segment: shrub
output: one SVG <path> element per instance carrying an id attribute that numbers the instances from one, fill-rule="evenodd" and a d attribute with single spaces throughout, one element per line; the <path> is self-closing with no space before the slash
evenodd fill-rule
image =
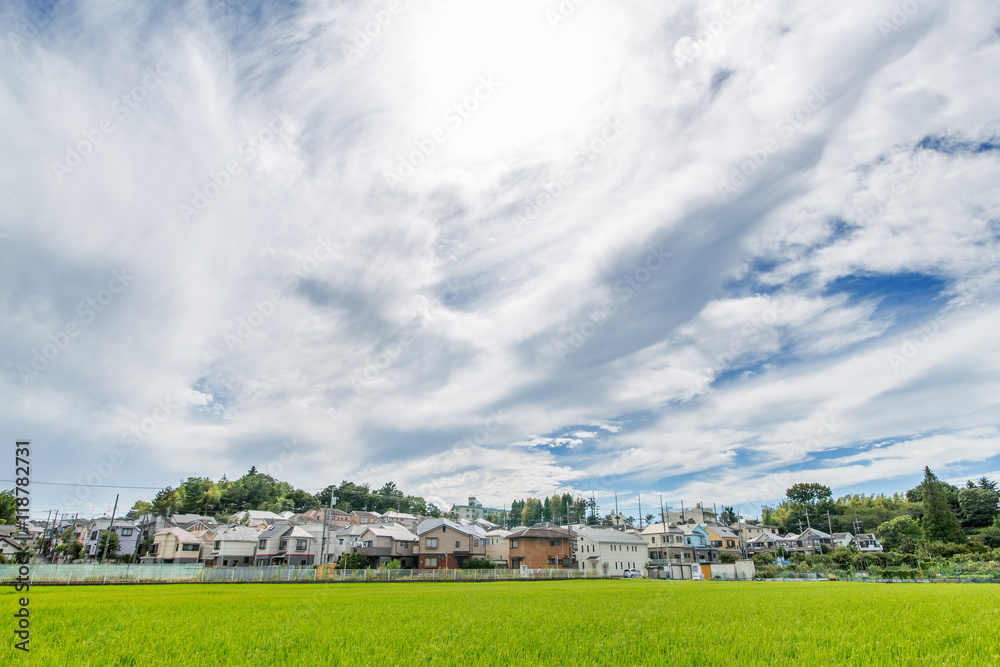
<path id="1" fill-rule="evenodd" d="M 721 552 L 719 555 L 719 562 L 721 563 L 730 564 L 735 563 L 738 559 L 736 555 L 730 552 Z"/>
<path id="2" fill-rule="evenodd" d="M 464 569 L 495 569 L 495 565 L 491 560 L 479 558 L 473 558 L 465 561 L 462 567 Z"/>

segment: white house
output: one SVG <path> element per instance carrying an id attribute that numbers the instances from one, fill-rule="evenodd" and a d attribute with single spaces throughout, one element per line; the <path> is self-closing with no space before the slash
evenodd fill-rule
<path id="1" fill-rule="evenodd" d="M 318 557 L 319 544 L 316 538 L 301 527 L 293 525 L 286 520 L 269 526 L 257 535 L 256 565 L 275 565 L 283 563 L 294 566 L 314 565 Z"/>
<path id="2" fill-rule="evenodd" d="M 575 543 L 578 569 L 596 574 L 621 577 L 626 569 L 637 569 L 644 568 L 648 558 L 647 543 L 643 538 L 631 533 L 616 530 L 581 526 L 572 528 L 572 532 Z"/>
<path id="3" fill-rule="evenodd" d="M 883 546 L 877 537 L 873 534 L 860 534 L 853 537 L 852 545 L 856 547 L 863 552 L 879 552 L 883 551 Z"/>
<path id="4" fill-rule="evenodd" d="M 115 554 L 108 553 L 109 557 L 113 556 L 135 555 L 141 536 L 141 531 L 130 520 L 116 520 L 111 530 L 119 536 L 119 549 Z M 96 558 L 100 541 L 100 536 L 109 529 L 111 523 L 110 519 L 94 519 L 87 524 L 84 542 L 84 549 L 87 558 Z"/>
<path id="5" fill-rule="evenodd" d="M 220 527 L 215 533 L 212 551 L 207 556 L 206 565 L 225 567 L 247 567 L 254 563 L 258 537 L 258 532 L 247 526 L 233 525 Z"/>

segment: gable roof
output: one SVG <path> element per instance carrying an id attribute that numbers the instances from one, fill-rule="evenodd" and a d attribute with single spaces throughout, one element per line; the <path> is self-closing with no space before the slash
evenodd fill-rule
<path id="1" fill-rule="evenodd" d="M 622 531 L 604 528 L 584 527 L 578 527 L 573 530 L 574 535 L 578 535 L 591 540 L 601 543 L 626 544 L 641 545 L 645 546 L 646 542 L 638 535 Z"/>
<path id="2" fill-rule="evenodd" d="M 738 536 L 726 526 L 721 524 L 711 523 L 713 524 L 705 524 L 703 528 L 720 537 L 727 538 L 738 539 Z"/>
<path id="3" fill-rule="evenodd" d="M 379 537 L 389 537 L 397 541 L 418 541 L 418 536 L 413 533 L 402 525 L 394 523 L 378 524 L 368 526 L 365 532 L 370 532 Z"/>
<path id="4" fill-rule="evenodd" d="M 542 522 L 534 525 L 530 527 L 515 531 L 508 535 L 507 539 L 561 539 L 569 537 L 567 528 L 555 525 L 548 522 Z"/>
<path id="5" fill-rule="evenodd" d="M 281 520 L 269 526 L 260 532 L 257 537 L 258 540 L 264 539 L 268 539 L 272 537 L 282 535 L 291 525 L 287 520 Z"/>
<path id="6" fill-rule="evenodd" d="M 177 526 L 170 527 L 157 530 L 154 534 L 154 538 L 157 536 L 171 534 L 175 536 L 181 543 L 200 543 L 203 541 L 199 537 Z"/>
<path id="7" fill-rule="evenodd" d="M 258 534 L 255 530 L 247 526 L 237 525 L 232 525 L 219 528 L 215 534 L 215 540 L 238 542 L 251 542 L 256 543 L 259 539 Z"/>
<path id="8" fill-rule="evenodd" d="M 798 535 L 797 539 L 820 538 L 830 538 L 831 535 L 816 529 L 808 528 L 804 531 Z"/>
<path id="9" fill-rule="evenodd" d="M 672 523 L 656 523 L 648 526 L 642 530 L 641 534 L 646 535 L 657 535 L 671 533 L 681 533 L 685 532 Z"/>
<path id="10" fill-rule="evenodd" d="M 416 526 L 414 531 L 418 536 L 437 529 L 444 527 L 466 535 L 473 535 L 472 526 L 463 526 L 443 517 L 431 518 L 426 519 Z"/>

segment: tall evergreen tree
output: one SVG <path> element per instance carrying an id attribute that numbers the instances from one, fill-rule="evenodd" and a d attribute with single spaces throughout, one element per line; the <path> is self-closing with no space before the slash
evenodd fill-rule
<path id="1" fill-rule="evenodd" d="M 953 542 L 960 542 L 968 540 L 957 517 L 949 505 L 943 483 L 939 481 L 929 467 L 925 467 L 925 477 L 922 486 L 922 499 L 924 510 L 924 514 L 921 521 L 923 531 L 926 539 Z"/>

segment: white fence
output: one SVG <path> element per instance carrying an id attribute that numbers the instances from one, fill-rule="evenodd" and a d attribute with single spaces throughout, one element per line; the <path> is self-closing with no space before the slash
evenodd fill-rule
<path id="1" fill-rule="evenodd" d="M 57 565 L 47 564 L 29 565 L 31 584 L 116 584 L 139 583 L 236 583 L 316 581 L 334 583 L 346 582 L 427 581 L 492 581 L 590 579 L 605 578 L 596 574 L 575 570 L 543 569 L 523 573 L 518 569 L 477 570 L 473 569 L 445 570 L 394 570 L 380 569 L 319 571 L 314 567 L 269 566 L 265 567 L 206 567 L 202 565 L 119 565 L 94 563 Z M 18 565 L 0 565 L 0 584 L 12 584 L 18 575 Z"/>

